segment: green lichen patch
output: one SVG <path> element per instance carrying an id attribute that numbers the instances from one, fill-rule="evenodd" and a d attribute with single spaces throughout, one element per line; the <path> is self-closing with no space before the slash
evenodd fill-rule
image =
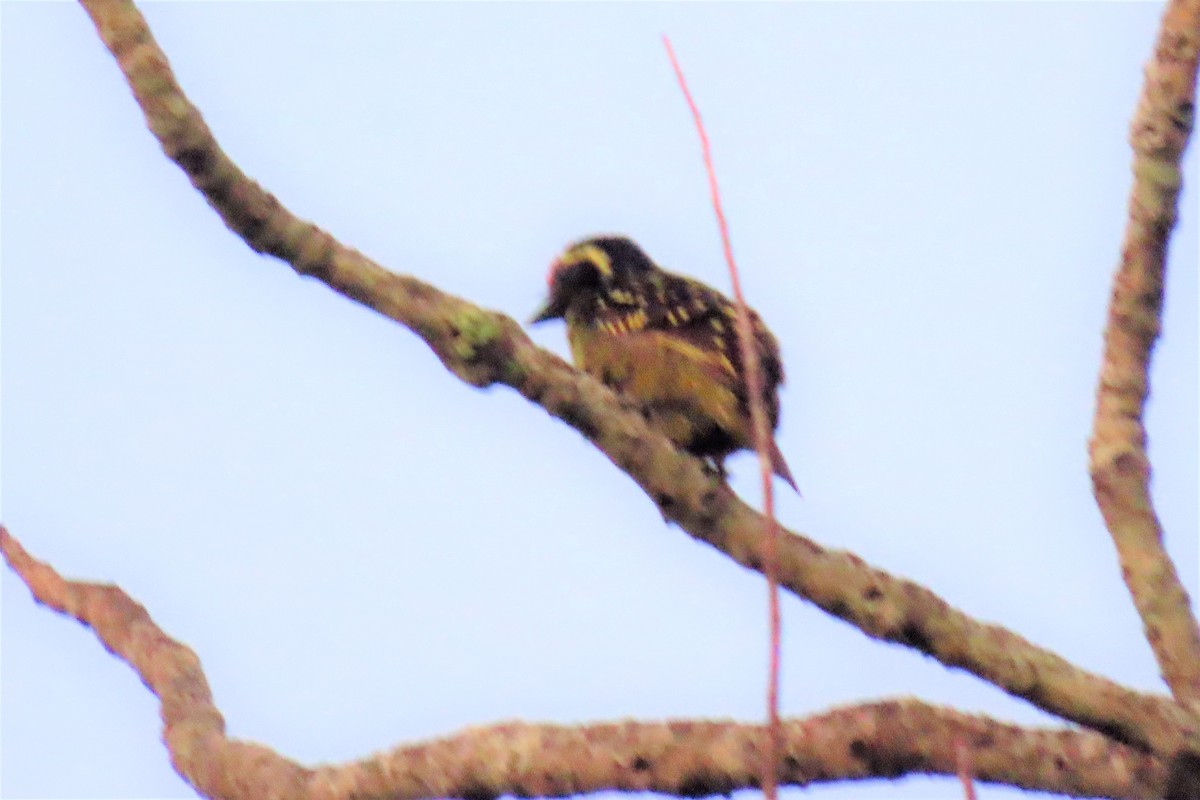
<path id="1" fill-rule="evenodd" d="M 454 353 L 463 361 L 470 362 L 475 360 L 481 350 L 485 349 L 496 341 L 502 333 L 502 325 L 495 314 L 478 308 L 468 307 L 454 315 L 450 321 L 455 332 L 453 344 Z"/>

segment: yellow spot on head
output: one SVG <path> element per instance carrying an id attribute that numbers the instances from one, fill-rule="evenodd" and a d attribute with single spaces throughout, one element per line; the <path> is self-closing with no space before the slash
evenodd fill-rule
<path id="1" fill-rule="evenodd" d="M 719 333 L 724 332 L 725 326 L 723 322 L 719 319 L 714 318 L 711 321 L 712 328 Z"/>
<path id="2" fill-rule="evenodd" d="M 556 268 L 562 268 L 584 263 L 591 263 L 598 271 L 602 277 L 607 278 L 612 277 L 612 259 L 603 249 L 593 243 L 585 242 L 568 248 L 559 258 L 556 263 Z"/>
<path id="3" fill-rule="evenodd" d="M 676 309 L 678 315 L 683 322 L 688 322 L 690 319 L 690 315 L 685 306 L 681 305 Z"/>
<path id="4" fill-rule="evenodd" d="M 673 311 L 667 310 L 667 316 L 668 322 L 673 326 L 678 326 L 679 322 L 676 316 Z"/>

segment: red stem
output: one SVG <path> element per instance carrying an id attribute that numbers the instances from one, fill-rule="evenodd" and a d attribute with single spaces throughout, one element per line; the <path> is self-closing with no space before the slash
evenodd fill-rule
<path id="1" fill-rule="evenodd" d="M 964 800 L 976 800 L 976 794 L 973 777 L 973 768 L 970 750 L 961 735 L 955 738 L 956 772 L 962 786 Z"/>
<path id="2" fill-rule="evenodd" d="M 763 570 L 768 582 L 770 640 L 767 700 L 768 724 L 768 747 L 763 765 L 762 788 L 768 800 L 775 800 L 777 793 L 777 770 L 782 750 L 782 728 L 779 715 L 779 701 L 781 626 L 777 567 L 779 530 L 774 511 L 772 472 L 768 450 L 769 432 L 762 400 L 762 379 L 758 358 L 754 352 L 752 328 L 748 309 L 741 288 L 739 274 L 734 257 L 726 219 L 723 210 L 709 140 L 700 115 L 668 36 L 664 34 L 663 39 L 667 53 L 699 134 L 714 210 L 716 215 L 738 312 L 738 335 L 749 395 L 755 446 L 758 453 L 764 501 L 764 514 L 768 522 Z"/>

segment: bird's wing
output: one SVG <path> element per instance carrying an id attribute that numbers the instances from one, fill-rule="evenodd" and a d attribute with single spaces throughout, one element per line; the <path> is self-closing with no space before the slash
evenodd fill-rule
<path id="1" fill-rule="evenodd" d="M 649 300 L 644 329 L 671 331 L 678 339 L 712 352 L 723 368 L 741 382 L 743 377 L 741 349 L 737 339 L 737 310 L 735 304 L 714 289 L 694 279 L 660 270 L 648 278 L 642 291 Z M 756 313 L 751 308 L 750 315 L 765 391 L 768 396 L 773 396 L 777 386 L 783 383 L 784 375 L 777 342 Z"/>

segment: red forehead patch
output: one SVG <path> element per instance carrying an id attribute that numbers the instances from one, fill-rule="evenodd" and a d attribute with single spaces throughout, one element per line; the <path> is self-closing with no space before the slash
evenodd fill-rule
<path id="1" fill-rule="evenodd" d="M 551 263 L 546 276 L 546 282 L 548 287 L 552 287 L 556 279 L 558 273 L 562 267 L 561 259 L 557 258 Z"/>

